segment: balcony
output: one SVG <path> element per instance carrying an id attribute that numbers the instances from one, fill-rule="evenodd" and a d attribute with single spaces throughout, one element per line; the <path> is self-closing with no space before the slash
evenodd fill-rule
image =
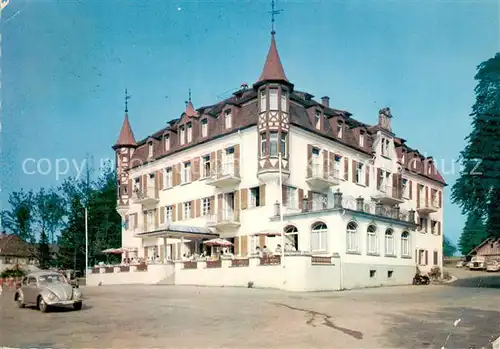
<path id="1" fill-rule="evenodd" d="M 439 209 L 439 204 L 437 198 L 434 198 L 430 200 L 421 199 L 417 208 L 417 212 L 421 215 L 426 215 L 428 214 L 437 212 Z"/>
<path id="2" fill-rule="evenodd" d="M 394 205 L 399 204 L 405 202 L 402 196 L 403 192 L 403 187 L 394 187 L 389 185 L 381 184 L 380 186 L 372 196 L 373 199 L 385 205 Z"/>
<path id="3" fill-rule="evenodd" d="M 309 166 L 307 170 L 306 181 L 312 190 L 321 191 L 327 189 L 332 186 L 339 185 L 340 183 L 340 179 L 339 170 L 335 169 L 331 170 L 319 164 L 314 164 Z"/>
<path id="4" fill-rule="evenodd" d="M 130 207 L 122 202 L 120 201 L 122 200 L 117 200 L 117 203 L 116 210 L 119 214 L 120 216 L 124 217 L 128 212 Z"/>
<path id="5" fill-rule="evenodd" d="M 234 210 L 229 210 L 220 210 L 217 214 L 209 215 L 206 223 L 207 227 L 211 227 L 220 230 L 228 230 L 236 228 L 240 226 L 239 212 L 235 212 Z"/>
<path id="6" fill-rule="evenodd" d="M 211 175 L 206 179 L 206 184 L 214 186 L 220 188 L 224 188 L 233 187 L 239 184 L 241 181 L 240 175 L 238 169 L 235 168 L 234 162 L 227 163 L 221 164 L 211 171 Z"/>
<path id="7" fill-rule="evenodd" d="M 141 189 L 138 185 L 134 188 L 133 197 L 133 202 L 136 204 L 140 204 L 146 207 L 153 207 L 159 202 L 158 193 L 155 187 L 153 186 L 148 186 L 146 192 L 143 192 L 142 187 Z"/>

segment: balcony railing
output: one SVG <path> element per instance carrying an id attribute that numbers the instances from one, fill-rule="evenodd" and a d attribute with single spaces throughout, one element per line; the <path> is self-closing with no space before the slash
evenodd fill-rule
<path id="1" fill-rule="evenodd" d="M 219 187 L 224 187 L 233 186 L 237 184 L 241 181 L 240 177 L 239 170 L 235 165 L 234 161 L 230 162 L 219 164 L 213 169 L 211 171 L 209 176 L 206 181 L 207 184 L 212 185 Z"/>
<path id="2" fill-rule="evenodd" d="M 424 198 L 420 198 L 419 203 L 417 210 L 420 214 L 426 214 L 433 213 L 437 212 L 439 208 L 439 204 L 437 198 L 432 198 L 428 200 Z"/>
<path id="3" fill-rule="evenodd" d="M 401 208 L 397 205 L 386 205 L 381 202 L 367 201 L 362 197 L 343 196 L 341 192 L 335 192 L 333 199 L 323 197 L 315 199 L 305 200 L 301 201 L 301 212 L 318 212 L 331 209 L 346 209 L 361 212 L 365 212 L 374 215 L 412 223 L 415 223 L 415 211 L 407 211 Z"/>
<path id="4" fill-rule="evenodd" d="M 142 187 L 138 186 L 136 186 L 133 190 L 133 199 L 135 203 L 140 204 L 146 206 L 152 206 L 156 205 L 159 201 L 158 195 L 158 191 L 156 190 L 155 186 L 148 186 L 146 191 L 144 191 Z"/>
<path id="5" fill-rule="evenodd" d="M 340 175 L 338 169 L 331 169 L 321 164 L 312 164 L 308 167 L 306 177 L 306 181 L 312 189 L 319 190 L 323 190 L 332 186 L 340 184 Z"/>
<path id="6" fill-rule="evenodd" d="M 382 183 L 377 189 L 375 193 L 372 197 L 376 200 L 381 202 L 387 205 L 392 205 L 402 203 L 404 202 L 403 197 L 403 186 L 397 187 L 388 184 Z"/>
<path id="7" fill-rule="evenodd" d="M 207 216 L 207 226 L 221 229 L 225 228 L 236 227 L 240 226 L 239 212 L 232 209 L 222 209 L 218 213 Z"/>

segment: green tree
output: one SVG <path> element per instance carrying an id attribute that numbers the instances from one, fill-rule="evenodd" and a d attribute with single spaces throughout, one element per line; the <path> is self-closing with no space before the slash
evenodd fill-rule
<path id="1" fill-rule="evenodd" d="M 19 236 L 24 241 L 33 243 L 37 241 L 32 230 L 32 226 L 34 223 L 33 200 L 33 195 L 32 191 L 25 192 L 23 190 L 10 193 L 8 201 L 10 208 L 9 210 L 5 210 L 0 213 L 1 214 L 2 224 L 3 228 L 10 232 Z"/>
<path id="2" fill-rule="evenodd" d="M 450 239 L 446 236 L 444 236 L 443 239 L 443 255 L 447 257 L 450 257 L 454 255 L 457 250 L 457 248 Z"/>
<path id="3" fill-rule="evenodd" d="M 488 234 L 485 227 L 484 218 L 480 213 L 474 212 L 470 212 L 467 217 L 464 229 L 460 237 L 458 244 L 459 249 L 462 255 L 466 255 L 476 247 L 487 238 Z"/>
<path id="4" fill-rule="evenodd" d="M 41 188 L 34 196 L 33 200 L 36 223 L 40 232 L 48 232 L 48 239 L 50 243 L 55 243 L 55 236 L 62 224 L 65 216 L 65 208 L 64 201 L 57 189 L 49 188 L 50 189 Z"/>
<path id="5" fill-rule="evenodd" d="M 43 229 L 40 235 L 40 240 L 38 246 L 38 260 L 40 264 L 40 268 L 43 269 L 47 269 L 51 266 L 52 262 L 51 254 L 50 253 L 50 249 L 47 236 L 44 230 Z"/>
<path id="6" fill-rule="evenodd" d="M 459 204 L 464 214 L 473 213 L 485 218 L 486 222 L 485 228 L 489 236 L 500 237 L 500 208 L 498 204 L 500 197 L 500 137 L 497 137 L 500 133 L 500 53 L 480 64 L 476 75 L 477 85 L 475 89 L 476 100 L 472 108 L 472 131 L 466 139 L 466 147 L 461 153 L 461 160 L 462 170 L 458 179 L 452 188 L 452 202 Z M 482 230 L 463 229 L 465 235 L 462 252 L 468 250 L 470 246 L 470 242 L 479 240 L 482 235 Z"/>

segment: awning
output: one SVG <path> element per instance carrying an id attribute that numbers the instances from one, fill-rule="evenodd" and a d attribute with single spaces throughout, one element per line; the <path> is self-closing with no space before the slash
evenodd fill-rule
<path id="1" fill-rule="evenodd" d="M 279 231 L 273 230 L 264 230 L 253 234 L 251 235 L 258 236 L 267 236 L 271 237 L 276 236 L 281 236 L 281 233 Z"/>
<path id="2" fill-rule="evenodd" d="M 191 226 L 174 224 L 169 224 L 164 228 L 149 232 L 145 232 L 134 234 L 138 237 L 154 237 L 177 238 L 181 238 L 181 237 L 197 239 L 204 238 L 215 238 L 220 236 L 216 233 L 210 228 L 206 227 Z"/>

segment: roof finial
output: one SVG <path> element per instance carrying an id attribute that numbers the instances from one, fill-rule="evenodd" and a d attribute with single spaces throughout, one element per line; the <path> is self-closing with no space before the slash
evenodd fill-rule
<path id="1" fill-rule="evenodd" d="M 130 97 L 132 96 L 128 95 L 128 91 L 129 90 L 125 89 L 125 113 L 128 113 L 128 99 L 132 98 Z"/>
<path id="2" fill-rule="evenodd" d="M 188 91 L 189 95 L 188 98 L 189 96 L 188 101 L 191 102 L 191 90 L 189 87 L 189 93 Z"/>
<path id="3" fill-rule="evenodd" d="M 272 29 L 271 34 L 274 35 L 275 35 L 275 29 L 274 25 L 275 21 L 275 15 L 279 14 L 284 10 L 275 10 L 275 2 L 276 1 L 272 0 L 272 5 L 271 3 L 272 10 L 269 12 L 271 15 Z"/>

